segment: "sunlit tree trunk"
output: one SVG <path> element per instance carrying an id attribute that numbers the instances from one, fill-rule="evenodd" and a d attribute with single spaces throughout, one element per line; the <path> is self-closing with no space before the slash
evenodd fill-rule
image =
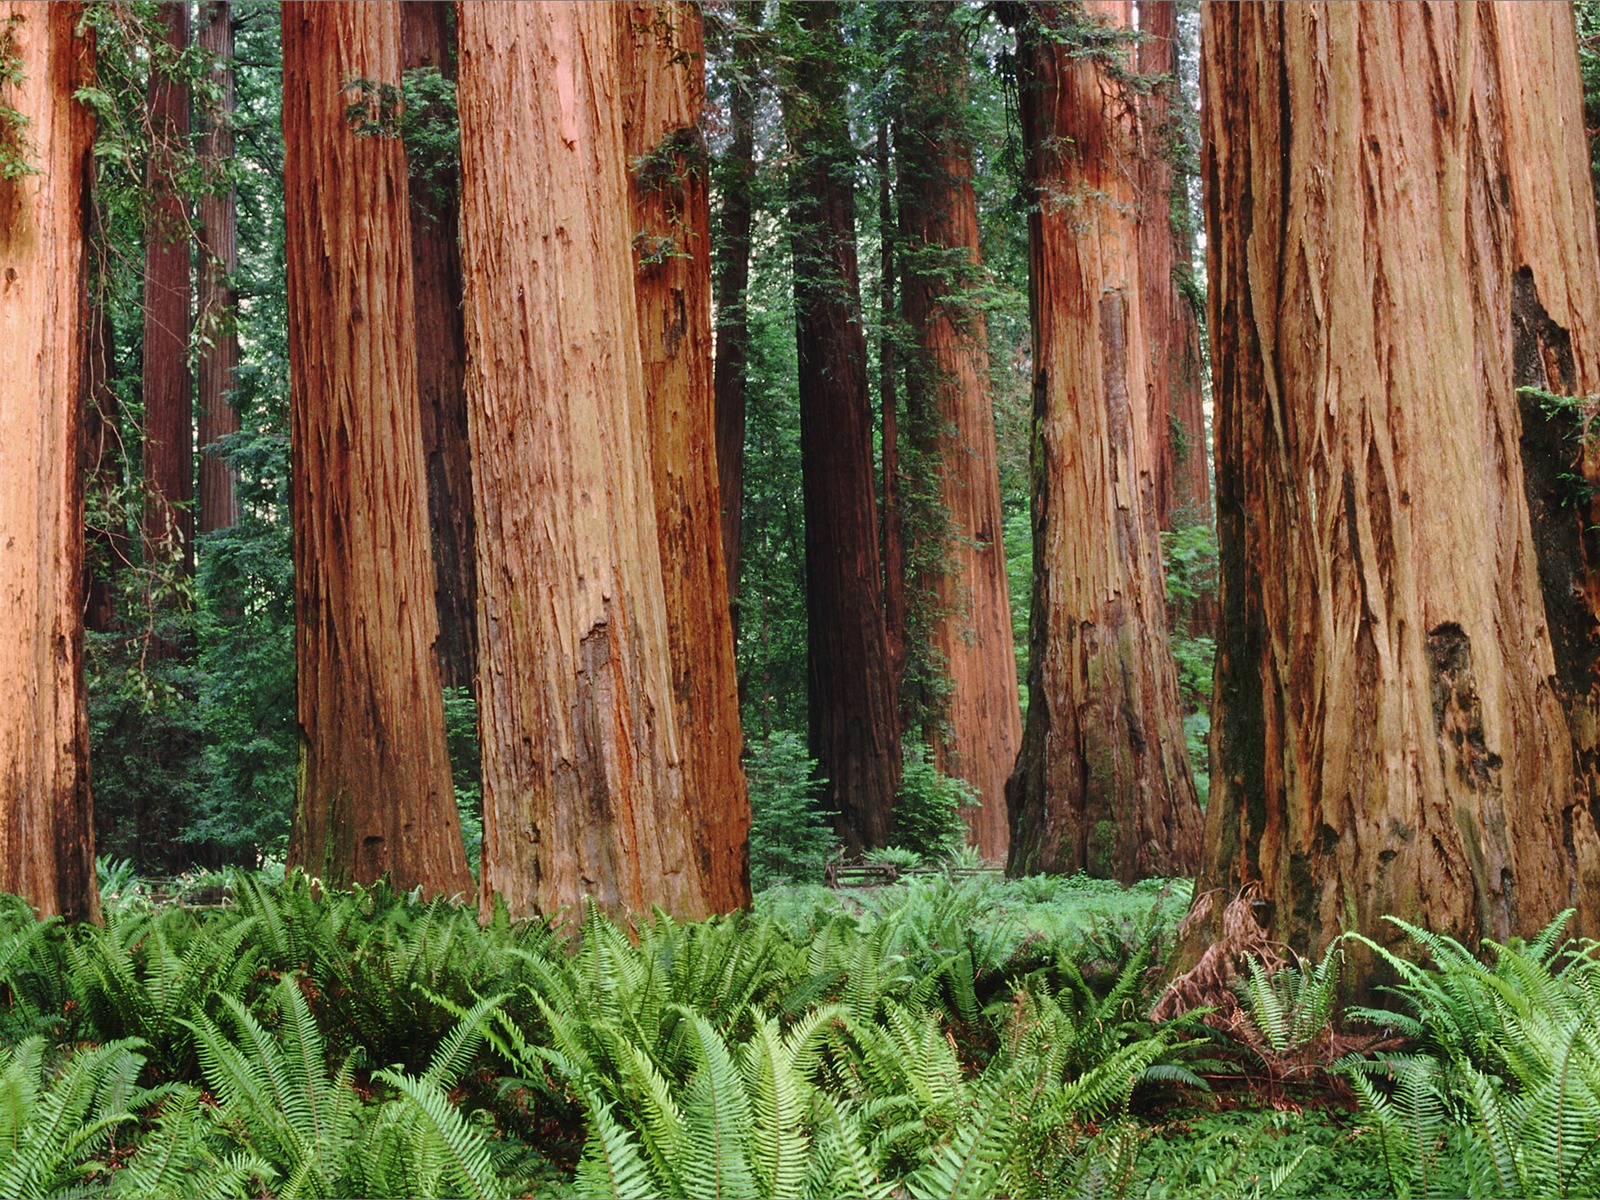
<path id="1" fill-rule="evenodd" d="M 93 44 L 77 34 L 81 4 L 0 3 L 0 56 L 16 65 L 0 82 L 0 102 L 28 122 L 0 143 L 9 164 L 30 169 L 0 180 L 0 891 L 24 896 L 41 914 L 99 920 L 90 793 L 82 625 L 83 497 L 79 458 L 82 427 L 86 311 L 84 242 L 93 120 L 72 98 L 75 90 L 93 83 Z"/>
<path id="2" fill-rule="evenodd" d="M 738 629 L 746 395 L 749 343 L 746 298 L 749 279 L 755 179 L 754 144 L 758 75 L 753 67 L 755 30 L 759 21 L 761 5 L 753 0 L 741 0 L 733 6 L 738 29 L 731 48 L 735 66 L 728 99 L 729 141 L 718 173 L 722 197 L 716 282 L 716 325 L 714 373 L 716 444 L 725 568 L 736 633 Z"/>
<path id="3" fill-rule="evenodd" d="M 459 244 L 459 177 L 455 168 L 437 163 L 413 163 L 411 183 L 411 239 L 416 311 L 418 374 L 440 636 L 440 663 L 446 685 L 474 689 L 476 668 L 476 565 L 470 453 L 465 385 L 465 344 L 461 310 L 462 286 Z M 449 19 L 451 5 L 441 0 L 416 0 L 402 4 L 403 65 L 409 70 L 433 66 L 447 79 L 455 78 Z"/>
<path id="4" fill-rule="evenodd" d="M 622 131 L 619 23 L 608 5 L 464 4 L 459 11 L 462 218 L 469 401 L 479 553 L 480 725 L 484 770 L 483 904 L 502 898 L 514 915 L 553 913 L 590 895 L 612 912 L 660 906 L 689 918 L 710 913 L 684 782 L 654 502 L 648 416 L 635 301 L 632 226 Z"/>
<path id="5" fill-rule="evenodd" d="M 1142 321 L 1136 219 L 1138 150 L 1132 91 L 1123 78 L 1129 49 L 1112 35 L 1129 28 L 1130 2 L 1028 6 L 1018 30 L 1019 84 L 1026 182 L 1031 194 L 1029 227 L 1034 383 L 1033 495 L 1034 585 L 1030 638 L 1029 705 L 1020 755 L 1008 788 L 1011 873 L 1086 871 L 1123 880 L 1190 872 L 1197 858 L 1201 818 L 1189 770 L 1173 660 L 1168 645 L 1145 411 L 1148 356 Z M 1075 53 L 1095 41 L 1103 43 L 1090 54 Z"/>
<path id="6" fill-rule="evenodd" d="M 189 88 L 169 65 L 152 69 L 145 108 L 153 145 L 147 168 L 148 216 L 145 233 L 143 364 L 144 435 L 143 462 L 145 493 L 144 535 L 146 559 L 179 559 L 188 573 L 193 571 L 194 437 L 192 383 L 188 363 L 191 312 L 190 233 L 187 205 L 176 176 L 189 134 Z M 170 54 L 179 55 L 189 46 L 189 4 L 169 1 L 156 6 Z"/>
<path id="7" fill-rule="evenodd" d="M 1189 274 L 1192 260 L 1191 229 L 1174 214 L 1187 212 L 1187 197 L 1178 191 L 1184 182 L 1175 169 L 1174 157 L 1182 148 L 1178 112 L 1183 102 L 1176 77 L 1179 69 L 1177 7 L 1175 0 L 1140 0 L 1137 70 L 1155 83 L 1139 102 L 1144 149 L 1140 162 L 1139 255 L 1145 335 L 1149 353 L 1147 420 L 1158 524 L 1163 529 L 1210 522 L 1210 489 L 1202 383 L 1203 370 L 1197 312 L 1179 281 Z"/>
<path id="8" fill-rule="evenodd" d="M 980 284 L 979 235 L 970 146 L 965 131 L 967 57 L 952 3 L 922 5 L 914 10 L 919 36 L 920 83 L 903 108 L 897 140 L 904 314 L 921 353 L 906 371 L 908 421 L 926 443 L 939 472 L 939 496 L 949 520 L 942 550 L 944 569 L 933 583 L 932 647 L 948 669 L 950 689 L 945 722 L 932 738 L 939 768 L 972 783 L 982 806 L 966 812 L 970 841 L 988 861 L 1004 862 L 1010 840 L 1004 786 L 1016 760 L 1022 732 L 1013 646 L 985 315 L 971 294 Z"/>
<path id="9" fill-rule="evenodd" d="M 1539 309 L 1586 342 L 1594 333 L 1597 251 L 1577 124 L 1580 120 L 1569 9 L 1543 5 L 1334 3 L 1206 8 L 1204 50 L 1208 270 L 1215 384 L 1222 613 L 1211 787 L 1200 892 L 1260 888 L 1270 936 L 1304 952 L 1351 928 L 1386 942 L 1398 935 L 1381 917 L 1390 913 L 1467 941 L 1531 932 L 1572 903 L 1591 932 L 1600 893 L 1593 818 L 1577 797 L 1525 493 L 1515 379 L 1531 372 L 1526 322 Z M 1195 931 L 1188 954 L 1217 932 L 1215 922 Z M 1554 366 L 1564 334 L 1543 346 Z"/>
<path id="10" fill-rule="evenodd" d="M 211 75 L 219 97 L 207 113 L 197 147 L 201 163 L 214 182 L 198 201 L 199 239 L 197 306 L 201 342 L 198 355 L 198 421 L 200 450 L 198 512 L 200 533 L 231 527 L 240 519 L 236 471 L 223 457 L 216 443 L 239 430 L 239 421 L 230 399 L 239 362 L 239 345 L 236 324 L 237 296 L 229 280 L 238 270 L 236 200 L 233 186 L 221 186 L 222 174 L 235 152 L 231 123 L 234 111 L 233 36 L 231 0 L 210 0 L 202 5 L 194 42 L 217 57 Z"/>
<path id="11" fill-rule="evenodd" d="M 674 699 L 683 754 L 684 788 L 706 897 L 713 911 L 733 911 L 750 901 L 748 856 L 749 799 L 740 758 L 742 745 L 735 659 L 723 549 L 717 465 L 706 451 L 714 443 L 715 423 L 710 295 L 709 204 L 704 167 L 707 152 L 698 125 L 704 101 L 704 50 L 700 11 L 689 3 L 647 2 L 615 5 L 623 67 L 623 130 L 633 212 L 634 281 Z"/>
<path id="12" fill-rule="evenodd" d="M 282 6 L 286 208 L 300 774 L 289 861 L 334 885 L 367 882 L 388 871 L 398 887 L 455 895 L 471 889 L 454 800 L 435 647 L 437 635 L 418 400 L 406 166 L 399 140 L 357 127 L 381 116 L 371 89 L 398 85 L 401 71 L 399 3 L 289 3 Z M 375 101 L 352 118 L 346 108 L 369 97 Z"/>
<path id="13" fill-rule="evenodd" d="M 839 7 L 834 2 L 787 5 L 783 20 L 794 23 L 793 58 L 783 114 L 795 162 L 790 210 L 794 264 L 807 574 L 810 746 L 826 782 L 825 805 L 840 814 L 839 831 L 851 853 L 888 843 L 900 768 L 899 732 L 886 633 L 874 479 L 873 420 L 860 301 L 852 175 L 855 158 L 845 111 L 846 76 Z"/>

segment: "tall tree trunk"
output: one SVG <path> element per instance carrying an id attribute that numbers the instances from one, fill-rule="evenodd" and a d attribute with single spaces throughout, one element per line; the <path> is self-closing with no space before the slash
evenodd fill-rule
<path id="1" fill-rule="evenodd" d="M 237 471 L 222 457 L 217 442 L 239 431 L 239 420 L 230 399 L 240 358 L 237 328 L 237 296 L 229 280 L 238 269 L 235 189 L 230 185 L 205 192 L 198 201 L 199 237 L 197 304 L 201 341 L 198 362 L 199 444 L 201 450 L 198 505 L 199 527 L 202 534 L 238 524 Z M 219 98 L 207 114 L 197 149 L 203 167 L 218 184 L 234 152 L 232 124 L 234 111 L 233 30 L 230 0 L 209 0 L 201 5 L 195 43 L 215 56 L 211 77 Z"/>
<path id="2" fill-rule="evenodd" d="M 885 629 L 888 647 L 890 680 L 900 729 L 904 733 L 910 722 L 907 670 L 909 658 L 909 604 L 906 550 L 906 533 L 900 485 L 901 474 L 898 418 L 897 357 L 895 353 L 895 256 L 896 224 L 891 172 L 890 134 L 888 118 L 881 118 L 876 130 L 875 163 L 878 179 L 880 254 L 879 293 L 879 399 L 882 476 L 882 514 Z"/>
<path id="3" fill-rule="evenodd" d="M 129 540 L 118 513 L 123 476 L 123 456 L 118 432 L 119 400 L 109 381 L 114 359 L 113 330 L 103 284 L 89 295 L 87 312 L 84 423 L 82 443 L 84 484 L 91 496 L 84 583 L 84 618 L 87 629 L 107 633 L 116 621 L 116 575 L 131 564 Z M 89 217 L 90 243 L 98 245 L 92 211 Z"/>
<path id="4" fill-rule="evenodd" d="M 887 844 L 900 769 L 899 731 L 886 634 L 874 480 L 872 413 L 860 302 L 852 179 L 855 157 L 845 110 L 844 50 L 838 4 L 829 2 L 788 5 L 784 18 L 797 26 L 784 118 L 796 162 L 790 207 L 794 264 L 809 629 L 809 713 L 811 749 L 827 782 L 825 806 L 840 813 L 839 831 L 850 853 Z"/>
<path id="5" fill-rule="evenodd" d="M 459 11 L 463 261 L 476 516 L 479 535 L 480 728 L 484 768 L 483 904 L 503 898 L 513 915 L 555 912 L 591 896 L 612 912 L 660 906 L 688 918 L 711 912 L 686 799 L 653 494 L 648 417 L 635 302 L 617 18 L 605 5 L 463 5 Z"/>
<path id="6" fill-rule="evenodd" d="M 1567 301 L 1595 288 L 1594 232 L 1565 121 L 1578 122 L 1576 96 L 1570 38 L 1521 36 L 1571 28 L 1565 6 L 1328 4 L 1207 7 L 1204 46 L 1208 260 L 1215 383 L 1222 614 L 1210 801 L 1199 895 L 1259 887 L 1273 938 L 1312 952 L 1346 929 L 1389 942 L 1397 933 L 1380 918 L 1391 913 L 1468 942 L 1531 932 L 1571 903 L 1592 933 L 1600 891 L 1593 819 L 1573 793 L 1568 742 L 1524 491 L 1514 380 L 1528 295 L 1514 282 L 1519 263 L 1535 262 L 1539 302 L 1566 321 L 1581 315 Z M 1188 953 L 1216 928 L 1196 929 Z"/>
<path id="7" fill-rule="evenodd" d="M 415 165 L 410 184 L 412 211 L 411 240 L 417 322 L 418 374 L 440 633 L 440 662 L 445 685 L 475 690 L 477 650 L 476 607 L 476 564 L 470 451 L 465 383 L 465 343 L 461 308 L 462 286 L 459 240 L 459 177 L 457 169 L 432 163 Z M 408 70 L 434 66 L 446 79 L 456 77 L 450 38 L 450 4 L 439 0 L 402 3 L 404 65 Z"/>
<path id="8" fill-rule="evenodd" d="M 1129 28 L 1130 2 L 1029 6 L 1017 34 L 1026 183 L 1032 194 L 1029 228 L 1034 380 L 1033 497 L 1034 569 L 1028 712 L 1020 755 L 1007 789 L 1012 835 L 1008 868 L 1013 874 L 1078 871 L 1123 880 L 1191 872 L 1198 854 L 1201 819 L 1189 770 L 1173 660 L 1168 645 L 1145 412 L 1147 348 L 1142 321 L 1134 181 L 1138 162 L 1133 96 L 1117 72 L 1126 69 L 1127 50 L 1114 42 L 1088 55 L 1075 55 L 1083 46 Z"/>
<path id="9" fill-rule="evenodd" d="M 175 177 L 189 132 L 189 87 L 166 66 L 151 68 L 146 107 L 153 144 L 146 175 L 149 208 L 145 234 L 142 385 L 145 411 L 143 460 L 145 491 L 144 539 L 146 559 L 176 559 L 190 575 L 193 570 L 194 431 L 192 390 L 188 362 L 190 327 L 190 231 L 187 205 Z M 168 49 L 174 60 L 189 44 L 189 4 L 165 0 L 157 6 Z"/>
<path id="10" fill-rule="evenodd" d="M 369 882 L 387 871 L 398 888 L 421 886 L 426 894 L 462 894 L 471 887 L 454 800 L 435 647 L 437 637 L 419 412 L 405 159 L 397 139 L 360 133 L 346 108 L 364 98 L 354 80 L 376 87 L 400 84 L 400 4 L 316 2 L 283 5 L 285 187 L 288 280 L 300 781 L 288 860 L 335 886 Z"/>
<path id="11" fill-rule="evenodd" d="M 938 467 L 940 499 L 949 521 L 940 551 L 945 569 L 930 581 L 935 619 L 930 630 L 934 651 L 947 666 L 951 688 L 945 720 L 932 739 L 940 769 L 972 783 L 982 807 L 966 811 L 970 841 L 988 861 L 1005 862 L 1010 838 L 1004 786 L 1016 760 L 1023 733 L 1014 657 L 985 314 L 970 293 L 980 285 L 979 234 L 971 149 L 965 126 L 967 56 L 953 3 L 917 7 L 919 70 L 917 88 L 902 107 L 897 141 L 905 319 L 921 351 L 907 377 L 907 419 Z"/>
<path id="12" fill-rule="evenodd" d="M 1140 160 L 1139 259 L 1143 283 L 1143 316 L 1150 361 L 1147 371 L 1148 425 L 1158 524 L 1163 529 L 1210 522 L 1210 489 L 1202 383 L 1203 369 L 1197 312 L 1179 285 L 1180 273 L 1189 274 L 1193 263 L 1189 229 L 1174 220 L 1174 209 L 1187 210 L 1184 182 L 1174 167 L 1174 153 L 1182 147 L 1176 110 L 1180 108 L 1177 6 L 1174 0 L 1141 0 L 1139 7 L 1140 40 L 1137 52 L 1138 73 L 1157 82 L 1139 99 L 1144 151 Z"/>
<path id="13" fill-rule="evenodd" d="M 0 135 L 0 153 L 33 169 L 0 182 L 0 589 L 0 891 L 23 896 L 42 914 L 97 922 L 100 914 L 95 872 L 82 625 L 83 495 L 79 459 L 82 427 L 86 310 L 85 237 L 93 119 L 73 98 L 76 89 L 93 83 L 93 46 L 77 33 L 81 4 L 0 3 L 0 56 L 17 67 L 0 79 L 0 103 L 24 117 L 23 136 Z"/>
<path id="14" fill-rule="evenodd" d="M 735 636 L 738 632 L 746 394 L 749 345 L 746 296 L 749 281 L 755 181 L 754 140 L 758 73 L 751 68 L 761 7 L 759 0 L 741 0 L 733 6 L 737 29 L 732 45 L 733 59 L 744 67 L 733 70 L 729 98 L 729 144 L 719 169 L 722 197 L 716 288 L 716 325 L 714 373 L 715 431 L 725 568 Z"/>
<path id="15" fill-rule="evenodd" d="M 633 211 L 634 283 L 646 398 L 646 412 L 674 699 L 683 752 L 684 786 L 706 897 L 713 911 L 730 911 L 749 905 L 749 798 L 740 758 L 742 745 L 736 669 L 721 532 L 721 507 L 716 465 L 704 452 L 715 432 L 710 294 L 709 201 L 705 173 L 706 147 L 698 125 L 704 102 L 704 42 L 699 8 L 688 2 L 636 2 L 614 6 L 624 70 L 623 129 Z"/>

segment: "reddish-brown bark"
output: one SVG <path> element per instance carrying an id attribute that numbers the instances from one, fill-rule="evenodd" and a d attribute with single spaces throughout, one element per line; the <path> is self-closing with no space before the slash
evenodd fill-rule
<path id="1" fill-rule="evenodd" d="M 418 375 L 440 634 L 440 661 L 445 685 L 472 690 L 476 685 L 476 564 L 470 451 L 465 386 L 465 346 L 461 310 L 462 286 L 459 244 L 459 174 L 438 164 L 422 164 L 422 170 L 413 169 L 410 191 L 412 207 L 411 234 L 417 328 Z M 455 78 L 454 57 L 450 43 L 450 4 L 441 0 L 416 0 L 402 4 L 403 57 L 406 69 L 436 67 L 445 78 Z"/>
<path id="2" fill-rule="evenodd" d="M 783 114 L 796 163 L 790 208 L 794 265 L 807 578 L 810 746 L 826 782 L 825 805 L 840 813 L 839 831 L 850 853 L 888 843 L 900 769 L 899 731 L 886 632 L 874 479 L 872 407 L 868 388 L 866 346 L 861 320 L 852 177 L 854 157 L 846 118 L 844 56 L 837 3 L 796 4 L 784 11 L 800 27 Z"/>
<path id="3" fill-rule="evenodd" d="M 361 134 L 345 110 L 360 93 L 350 81 L 397 87 L 401 76 L 399 3 L 326 2 L 283 5 L 285 188 L 288 282 L 300 783 L 288 859 L 334 885 L 367 882 L 388 871 L 396 886 L 449 895 L 470 890 L 451 778 L 439 675 L 418 399 L 406 165 L 397 139 Z"/>
<path id="4" fill-rule="evenodd" d="M 715 425 L 710 297 L 709 204 L 704 168 L 706 152 L 698 124 L 704 101 L 704 48 L 700 12 L 690 3 L 637 2 L 614 5 L 623 65 L 623 131 L 633 209 L 634 284 L 644 377 L 654 499 L 675 702 L 683 753 L 684 785 L 705 893 L 713 912 L 733 911 L 750 902 L 748 855 L 749 799 L 740 759 L 742 744 L 735 660 L 721 532 L 721 508 L 716 465 L 705 451 L 713 442 Z"/>
<path id="5" fill-rule="evenodd" d="M 948 670 L 950 689 L 946 717 L 932 738 L 938 767 L 973 784 L 981 806 L 966 811 L 970 841 L 988 861 L 1005 862 L 1010 837 L 1004 786 L 1016 760 L 1022 732 L 1013 646 L 985 315 L 967 291 L 980 283 L 979 235 L 970 146 L 964 129 L 967 59 L 952 3 L 919 5 L 914 11 L 919 35 L 919 87 L 902 112 L 897 140 L 901 231 L 904 239 L 903 306 L 907 324 L 921 351 L 907 373 L 907 419 L 939 473 L 939 496 L 949 522 L 942 546 L 943 571 L 924 584 L 932 591 L 932 648 Z"/>
<path id="6" fill-rule="evenodd" d="M 144 421 L 143 467 L 145 492 L 144 534 L 146 559 L 178 559 L 189 574 L 193 569 L 194 440 L 192 383 L 188 364 L 191 312 L 189 211 L 175 176 L 189 133 L 189 87 L 169 67 L 152 69 L 145 108 L 153 142 L 146 175 L 148 214 L 145 231 L 143 379 Z M 170 53 L 176 56 L 189 46 L 189 12 L 187 3 L 164 0 L 157 10 Z"/>
<path id="7" fill-rule="evenodd" d="M 1526 324 L 1538 308 L 1585 346 L 1596 331 L 1597 251 L 1582 143 L 1570 8 L 1550 5 L 1328 3 L 1285 6 L 1208 6 L 1204 42 L 1208 270 L 1215 384 L 1222 609 L 1211 789 L 1200 892 L 1259 887 L 1270 936 L 1304 953 L 1351 929 L 1386 942 L 1398 934 L 1382 917 L 1392 913 L 1467 942 L 1533 932 L 1569 904 L 1592 933 L 1600 898 L 1595 824 L 1572 785 L 1571 756 L 1525 495 L 1515 383 L 1540 348 Z M 1193 930 L 1190 961 L 1216 929 Z"/>
<path id="8" fill-rule="evenodd" d="M 458 11 L 465 317 L 479 560 L 479 705 L 484 795 L 483 905 L 503 899 L 513 914 L 554 913 L 589 896 L 613 912 L 661 907 L 688 918 L 711 912 L 687 801 L 653 493 L 650 437 L 630 246 L 632 227 L 622 129 L 619 23 L 608 5 L 464 4 Z"/>
<path id="9" fill-rule="evenodd" d="M 1026 181 L 1032 195 L 1029 224 L 1034 386 L 1033 512 L 1034 570 L 1028 710 L 1019 759 L 1007 789 L 1012 835 L 1008 868 L 1013 873 L 1085 871 L 1122 880 L 1188 873 L 1197 863 L 1201 818 L 1189 770 L 1174 665 L 1166 636 L 1163 586 L 1145 417 L 1147 350 L 1142 322 L 1134 181 L 1139 157 L 1131 89 L 1106 56 L 1126 57 L 1118 45 L 1075 56 L 1096 23 L 1126 30 L 1132 13 L 1129 0 L 1027 7 L 1018 28 L 1019 84 Z"/>
<path id="10" fill-rule="evenodd" d="M 215 55 L 211 76 L 220 96 L 214 108 L 206 113 L 196 151 L 213 184 L 199 199 L 197 310 L 200 336 L 197 389 L 199 450 L 198 526 L 201 533 L 227 528 L 240 521 L 236 471 L 222 456 L 216 443 L 240 430 L 239 420 L 230 399 L 240 358 L 236 323 L 237 297 L 229 279 L 238 268 L 236 198 L 232 184 L 223 186 L 223 174 L 235 151 L 231 124 L 234 111 L 233 32 L 230 0 L 209 0 L 201 5 L 195 43 Z"/>
<path id="11" fill-rule="evenodd" d="M 33 171 L 0 181 L 0 892 L 22 895 L 40 914 L 98 921 L 82 625 L 83 495 L 80 469 L 86 324 L 85 237 L 93 119 L 72 95 L 94 81 L 93 44 L 78 34 L 81 4 L 0 3 L 0 42 L 19 79 L 0 82 L 0 102 L 26 119 L 20 136 L 8 139 L 7 155 L 19 155 Z"/>

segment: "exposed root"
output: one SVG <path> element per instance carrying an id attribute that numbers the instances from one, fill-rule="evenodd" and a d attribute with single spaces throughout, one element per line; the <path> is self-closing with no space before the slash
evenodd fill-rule
<path id="1" fill-rule="evenodd" d="M 1253 958 L 1272 974 L 1286 962 L 1255 917 L 1254 904 L 1260 892 L 1256 883 L 1247 884 L 1222 910 L 1221 935 L 1208 946 L 1195 966 L 1169 984 L 1150 1015 L 1155 1022 L 1167 1021 L 1198 1007 L 1217 1010 L 1207 1022 L 1223 1029 L 1235 1020 L 1240 1009 L 1239 998 L 1230 982 L 1248 970 L 1248 959 Z M 1187 940 L 1192 931 L 1205 925 L 1213 915 L 1217 893 L 1212 891 L 1199 896 L 1179 927 L 1179 943 Z"/>

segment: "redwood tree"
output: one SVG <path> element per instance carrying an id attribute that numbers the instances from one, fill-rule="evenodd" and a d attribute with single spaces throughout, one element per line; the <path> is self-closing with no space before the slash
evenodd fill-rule
<path id="1" fill-rule="evenodd" d="M 192 384 L 188 363 L 191 318 L 190 233 L 187 204 L 176 176 L 189 133 L 189 90 L 176 63 L 190 41 L 188 3 L 165 0 L 156 7 L 166 43 L 151 69 L 146 106 L 152 144 L 146 175 L 148 213 L 145 236 L 142 384 L 145 417 L 143 455 L 145 495 L 144 534 L 147 558 L 175 558 L 193 573 L 194 434 Z"/>
<path id="2" fill-rule="evenodd" d="M 0 136 L 0 278 L 0 891 L 24 896 L 42 915 L 60 914 L 71 920 L 98 920 L 83 654 L 83 496 L 80 470 L 86 325 L 85 238 L 93 117 L 72 98 L 76 89 L 93 84 L 93 45 L 78 33 L 81 4 L 0 3 L 0 104 L 23 119 Z"/>
<path id="3" fill-rule="evenodd" d="M 845 51 L 837 3 L 790 4 L 783 11 L 793 33 L 789 84 L 784 99 L 784 120 L 794 160 L 790 209 L 798 353 L 807 584 L 810 745 L 826 783 L 825 805 L 840 813 L 839 831 L 849 852 L 888 844 L 900 768 L 899 732 L 886 633 L 874 480 L 872 407 L 868 389 L 866 343 L 862 330 L 853 187 L 854 152 L 845 107 Z"/>
<path id="4" fill-rule="evenodd" d="M 1259 887 L 1271 936 L 1304 952 L 1351 928 L 1385 941 L 1397 935 L 1380 917 L 1390 913 L 1464 940 L 1530 933 L 1571 903 L 1591 933 L 1600 892 L 1593 817 L 1572 786 L 1571 753 L 1524 492 L 1515 379 L 1539 344 L 1518 327 L 1540 308 L 1578 341 L 1593 338 L 1597 259 L 1585 185 L 1579 119 L 1569 9 L 1542 5 L 1334 3 L 1206 8 L 1204 44 L 1208 269 L 1215 383 L 1222 606 L 1211 791 L 1200 893 Z M 1554 364 L 1564 337 L 1544 344 Z"/>
<path id="5" fill-rule="evenodd" d="M 699 8 L 689 3 L 656 1 L 614 5 L 624 69 L 623 130 L 633 211 L 634 285 L 645 389 L 654 499 L 671 662 L 671 682 L 683 752 L 684 788 L 708 901 L 714 911 L 732 911 L 750 901 L 748 857 L 749 799 L 739 755 L 743 746 L 722 533 L 717 463 L 705 451 L 715 437 L 708 192 L 703 164 L 707 153 L 698 125 L 704 101 L 704 42 Z"/>
<path id="6" fill-rule="evenodd" d="M 1127 79 L 1129 0 L 1081 5 L 1031 4 L 1018 27 L 1019 85 L 1026 182 L 1030 192 L 1029 240 L 1034 382 L 1033 493 L 1034 585 L 1030 635 L 1029 706 L 1020 755 L 1007 789 L 1012 835 L 1008 868 L 1015 874 L 1075 871 L 1122 879 L 1189 873 L 1197 860 L 1201 818 L 1189 770 L 1173 660 L 1168 646 L 1145 408 L 1147 362 L 1137 248 L 1135 103 Z"/>
<path id="7" fill-rule="evenodd" d="M 479 704 L 484 796 L 483 904 L 503 898 L 513 915 L 553 913 L 590 895 L 612 912 L 660 906 L 690 918 L 716 907 L 698 856 L 693 817 L 684 795 L 684 751 L 674 696 L 631 246 L 633 229 L 622 128 L 620 24 L 608 5 L 539 4 L 461 5 L 458 25 L 465 311 L 478 547 Z"/>
<path id="8" fill-rule="evenodd" d="M 369 881 L 388 871 L 398 886 L 451 895 L 470 889 L 450 774 L 439 673 L 420 428 L 405 159 L 399 140 L 383 135 L 382 86 L 398 87 L 401 71 L 399 3 L 292 3 L 283 5 L 285 185 L 288 282 L 300 783 L 289 860 L 335 885 Z M 364 115 L 346 110 L 365 101 Z"/>
<path id="9" fill-rule="evenodd" d="M 199 529 L 202 533 L 230 527 L 240 520 L 236 473 L 220 452 L 218 441 L 239 431 L 239 420 L 230 400 L 240 356 L 236 322 L 237 297 L 229 280 L 238 270 L 236 195 L 225 173 L 234 151 L 232 124 L 234 103 L 232 10 L 230 0 L 210 0 L 202 5 L 194 42 L 214 55 L 210 78 L 219 96 L 205 114 L 197 149 L 203 167 L 210 176 L 210 189 L 199 198 L 198 321 L 201 335 L 198 359 L 198 440 L 201 451 L 198 504 Z"/>
<path id="10" fill-rule="evenodd" d="M 1010 839 L 1004 785 L 1015 763 L 1022 732 L 1014 657 L 985 315 L 971 294 L 980 284 L 979 233 L 970 143 L 965 128 L 967 53 L 952 2 L 912 8 L 918 58 L 914 88 L 902 106 L 896 143 L 904 315 L 919 351 L 906 374 L 908 424 L 938 472 L 938 495 L 948 520 L 938 550 L 943 570 L 923 584 L 933 593 L 930 639 L 951 683 L 944 721 L 932 738 L 939 768 L 972 783 L 982 806 L 966 811 L 970 841 L 988 860 L 1004 862 Z"/>
<path id="11" fill-rule="evenodd" d="M 440 635 L 439 654 L 444 682 L 451 687 L 474 689 L 476 668 L 476 566 L 470 453 L 465 386 L 465 344 L 461 310 L 462 286 L 459 244 L 459 172 L 451 161 L 420 161 L 418 148 L 411 145 L 411 242 L 416 314 L 418 376 Z M 449 16 L 452 5 L 441 0 L 418 0 L 402 4 L 403 58 L 407 71 L 433 67 L 443 79 L 454 80 L 455 67 Z"/>

